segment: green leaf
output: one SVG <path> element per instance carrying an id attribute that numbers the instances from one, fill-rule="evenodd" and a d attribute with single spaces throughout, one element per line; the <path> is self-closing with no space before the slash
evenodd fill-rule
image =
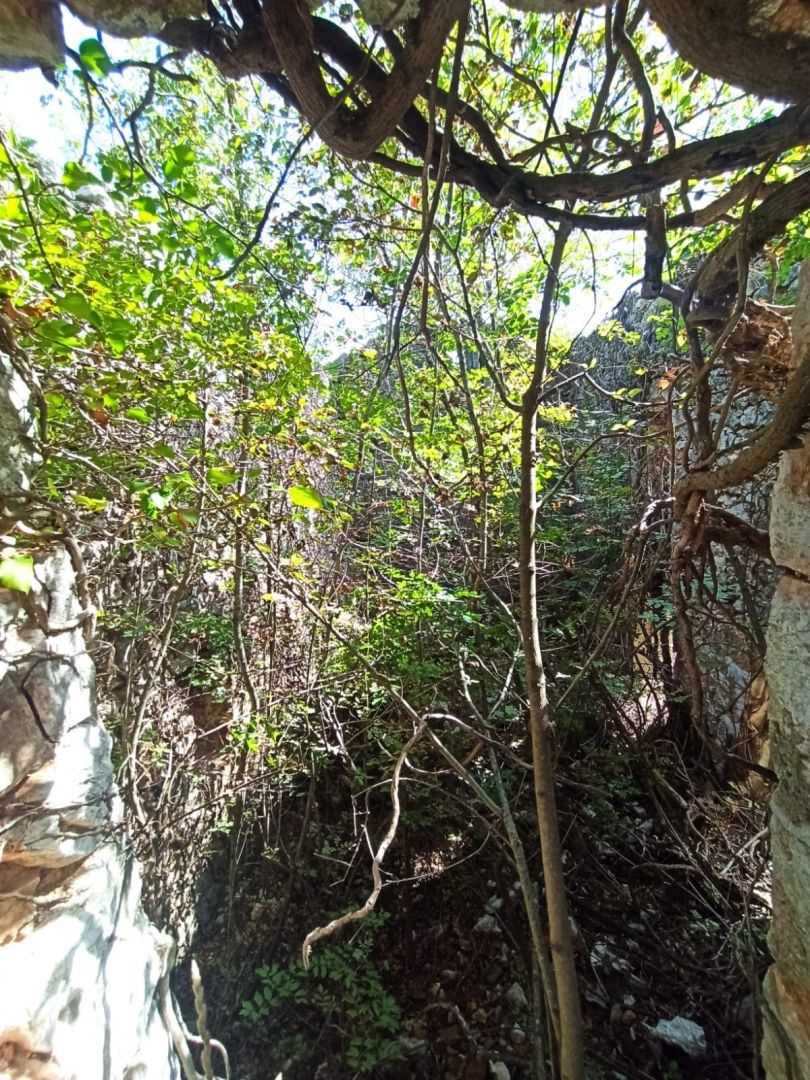
<path id="1" fill-rule="evenodd" d="M 0 558 L 0 586 L 27 594 L 31 589 L 34 580 L 33 563 L 33 557 L 26 555 L 13 555 Z"/>
<path id="2" fill-rule="evenodd" d="M 79 328 L 76 324 L 64 319 L 51 319 L 39 324 L 37 330 L 41 337 L 51 344 L 57 344 L 68 346 L 78 346 L 81 342 L 76 335 Z"/>
<path id="3" fill-rule="evenodd" d="M 217 486 L 222 486 L 234 483 L 237 479 L 237 473 L 231 466 L 212 466 L 207 471 L 207 478 L 210 484 Z"/>
<path id="4" fill-rule="evenodd" d="M 94 324 L 98 325 L 100 321 L 99 315 L 92 307 L 82 294 L 75 292 L 66 294 L 65 296 L 57 300 L 58 307 L 68 314 Z"/>
<path id="5" fill-rule="evenodd" d="M 315 491 L 308 487 L 294 485 L 287 489 L 288 496 L 293 505 L 301 507 L 320 511 L 329 509 L 327 502 Z"/>
<path id="6" fill-rule="evenodd" d="M 103 497 L 92 497 L 78 494 L 73 496 L 74 500 L 77 504 L 86 508 L 94 512 L 100 512 L 106 509 L 108 502 L 107 498 Z"/>
<path id="7" fill-rule="evenodd" d="M 213 234 L 213 243 L 217 253 L 228 258 L 233 258 L 236 254 L 236 245 L 232 237 L 222 230 L 216 229 Z"/>
<path id="8" fill-rule="evenodd" d="M 81 42 L 78 50 L 82 65 L 93 76 L 100 79 L 108 74 L 112 66 L 110 58 L 102 43 L 97 38 L 88 38 Z"/>
<path id="9" fill-rule="evenodd" d="M 101 185 L 102 181 L 95 175 L 87 170 L 81 164 L 74 162 L 68 162 L 64 167 L 62 178 L 62 184 L 74 191 L 88 185 Z"/>
<path id="10" fill-rule="evenodd" d="M 168 179 L 176 179 L 182 174 L 184 170 L 191 166 L 196 160 L 196 153 L 189 143 L 180 143 L 175 145 L 169 153 L 168 157 L 163 167 L 164 176 Z"/>
<path id="11" fill-rule="evenodd" d="M 123 317 L 116 316 L 104 319 L 104 329 L 106 336 L 106 342 L 109 348 L 117 355 L 121 355 L 137 332 L 137 326 Z"/>
<path id="12" fill-rule="evenodd" d="M 138 212 L 138 220 L 143 223 L 151 223 L 159 221 L 158 212 L 160 204 L 158 200 L 150 196 L 140 196 L 132 201 L 132 205 Z"/>
<path id="13" fill-rule="evenodd" d="M 167 506 L 169 501 L 168 497 L 159 491 L 152 491 L 141 495 L 139 502 L 141 509 L 147 518 L 154 519 L 158 518 L 160 514 Z"/>
<path id="14" fill-rule="evenodd" d="M 143 423 L 148 423 L 152 420 L 149 414 L 143 407 L 130 407 L 125 413 L 125 418 Z"/>

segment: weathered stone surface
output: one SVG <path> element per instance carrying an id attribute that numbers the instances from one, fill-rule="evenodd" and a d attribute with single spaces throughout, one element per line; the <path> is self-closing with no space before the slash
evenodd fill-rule
<path id="1" fill-rule="evenodd" d="M 771 544 L 776 561 L 788 571 L 782 578 L 773 601 L 768 632 L 767 674 L 770 687 L 770 722 L 773 762 L 780 781 L 771 801 L 771 838 L 773 861 L 773 920 L 769 938 L 774 963 L 765 980 L 763 1062 L 769 1079 L 810 1080 L 810 798 L 810 580 L 805 580 L 810 571 L 810 442 L 806 439 L 802 447 L 783 456 L 772 505 Z M 804 265 L 798 306 L 793 321 L 794 347 L 805 349 L 810 338 L 810 266 Z"/>
<path id="2" fill-rule="evenodd" d="M 60 807 L 87 801 L 88 787 L 110 786 L 109 739 L 94 719 L 93 668 L 85 647 L 82 629 L 90 613 L 83 612 L 73 589 L 73 570 L 67 550 L 60 548 L 35 559 L 35 583 L 28 597 L 12 590 L 0 589 L 0 730 L 4 734 L 0 746 L 0 796 L 27 781 L 30 793 L 16 792 L 16 802 L 30 799 L 45 806 Z M 49 762 L 52 774 L 38 772 Z"/>
<path id="3" fill-rule="evenodd" d="M 117 35 L 132 37 L 157 33 L 170 19 L 203 15 L 205 11 L 205 0 L 139 0 L 135 4 L 128 0 L 69 0 L 67 6 L 79 17 L 89 25 Z"/>
<path id="4" fill-rule="evenodd" d="M 21 490 L 27 490 L 39 459 L 34 445 L 34 416 L 28 389 L 6 355 L 0 350 L 0 493 L 9 494 Z M 4 15 L 0 11 L 0 66 L 2 66 L 2 51 L 4 47 L 3 22 Z"/>
<path id="5" fill-rule="evenodd" d="M 810 1001 L 806 983 L 793 981 L 782 977 L 778 967 L 774 966 L 768 971 L 764 986 L 765 991 L 763 1008 L 764 1036 L 762 1051 L 763 1062 L 768 1080 L 804 1080 L 810 1075 Z"/>
<path id="6" fill-rule="evenodd" d="M 57 0 L 4 0 L 0 7 L 0 66 L 15 70 L 44 65 L 53 66 L 61 61 L 64 51 L 61 11 Z"/>
<path id="7" fill-rule="evenodd" d="M 768 637 L 768 674 L 770 686 L 770 722 L 774 767 L 781 780 L 771 802 L 771 834 L 774 879 L 773 894 L 773 921 L 769 940 L 775 963 L 765 983 L 766 1012 L 763 1058 L 769 1078 L 791 1077 L 795 1080 L 810 1080 L 810 803 L 807 796 L 810 789 L 810 583 L 785 575 L 773 601 Z M 810 534 L 806 534 L 806 545 L 810 548 Z"/>
<path id="8" fill-rule="evenodd" d="M 784 455 L 781 461 L 779 479 L 773 494 L 771 517 L 771 550 L 777 563 L 806 577 L 810 577 L 810 437 L 806 436 L 802 449 Z"/>
<path id="9" fill-rule="evenodd" d="M 168 956 L 168 942 L 148 924 L 140 909 L 138 868 L 110 843 L 105 843 L 73 875 L 34 900 L 18 901 L 36 909 L 34 919 L 13 942 L 0 949 L 0 1043 L 25 1041 L 8 1035 L 9 1030 L 21 1033 L 62 1080 L 118 1080 L 137 1075 L 161 1080 L 178 1075 L 169 1040 L 162 1026 L 156 990 Z"/>
<path id="10" fill-rule="evenodd" d="M 97 719 L 94 692 L 94 668 L 85 643 L 94 612 L 84 609 L 77 594 L 76 572 L 67 549 L 57 543 L 34 552 L 35 582 L 29 594 L 0 588 L 0 1080 L 136 1080 L 176 1080 L 180 1073 L 173 1042 L 165 1025 L 166 977 L 173 943 L 149 924 L 141 909 L 139 873 L 122 831 L 122 813 L 110 760 L 111 739 Z M 30 483 L 36 464 L 27 389 L 0 352 L 0 492 L 9 506 Z"/>
<path id="11" fill-rule="evenodd" d="M 0 814 L 0 1031 L 0 1076 L 49 1076 L 79 1080 L 117 1080 L 138 1074 L 164 1080 L 178 1075 L 171 1042 L 162 1025 L 157 998 L 170 943 L 149 925 L 140 907 L 138 867 L 122 851 L 116 836 L 122 817 L 110 763 L 110 739 L 95 717 L 92 663 L 86 651 L 83 633 L 87 618 L 75 594 L 73 569 L 66 549 L 59 547 L 36 558 L 36 585 L 29 596 L 0 589 L 0 795 L 5 795 Z"/>
<path id="12" fill-rule="evenodd" d="M 63 61 L 65 46 L 62 28 L 61 5 L 55 0 L 1 0 L 0 5 L 0 68 L 16 70 L 39 66 L 53 66 Z M 158 33 L 171 18 L 204 15 L 205 0 L 139 0 L 138 4 L 125 0 L 72 0 L 65 6 L 90 26 L 122 37 L 135 37 Z"/>

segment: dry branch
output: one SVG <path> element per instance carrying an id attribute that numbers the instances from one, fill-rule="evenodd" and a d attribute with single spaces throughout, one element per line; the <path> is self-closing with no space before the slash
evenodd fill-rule
<path id="1" fill-rule="evenodd" d="M 302 947 L 302 959 L 304 967 L 308 967 L 312 947 L 315 942 L 325 937 L 329 937 L 342 928 L 352 922 L 364 919 L 374 910 L 382 889 L 381 865 L 396 834 L 400 816 L 399 784 L 402 769 L 408 755 L 426 730 L 426 721 L 422 720 L 417 726 L 413 734 L 404 747 L 397 759 L 391 781 L 391 791 L 392 813 L 388 829 L 377 849 L 372 864 L 372 875 L 373 889 L 362 906 L 335 919 L 323 926 L 310 931 L 304 940 Z"/>

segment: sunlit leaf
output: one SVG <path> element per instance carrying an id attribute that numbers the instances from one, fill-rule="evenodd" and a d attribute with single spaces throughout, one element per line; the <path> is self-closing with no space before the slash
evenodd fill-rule
<path id="1" fill-rule="evenodd" d="M 293 485 L 287 489 L 288 496 L 293 505 L 308 509 L 319 510 L 326 510 L 329 508 L 325 500 L 314 490 L 308 487 L 297 485 Z"/>
<path id="2" fill-rule="evenodd" d="M 99 315 L 82 294 L 74 292 L 67 294 L 57 300 L 59 308 L 63 311 L 78 318 L 94 324 L 98 324 L 100 320 Z"/>
<path id="3" fill-rule="evenodd" d="M 76 162 L 68 162 L 64 167 L 62 178 L 62 183 L 71 190 L 76 191 L 83 187 L 90 185 L 101 185 L 102 181 L 95 175 Z"/>
<path id="4" fill-rule="evenodd" d="M 175 179 L 181 175 L 185 169 L 189 168 L 196 161 L 196 153 L 189 143 L 178 143 L 170 151 L 163 168 L 164 176 L 169 180 Z"/>
<path id="5" fill-rule="evenodd" d="M 75 502 L 79 505 L 94 512 L 100 512 L 106 509 L 108 505 L 108 499 L 104 497 L 93 497 L 77 494 L 73 496 Z"/>
<path id="6" fill-rule="evenodd" d="M 224 486 L 236 482 L 237 478 L 237 472 L 230 466 L 224 466 L 214 466 L 209 468 L 207 472 L 207 478 L 210 484 L 214 486 Z"/>
<path id="7" fill-rule="evenodd" d="M 81 62 L 90 75 L 101 80 L 111 70 L 112 64 L 108 54 L 102 43 L 97 38 L 88 38 L 81 42 L 78 50 Z"/>
<path id="8" fill-rule="evenodd" d="M 130 407 L 124 415 L 127 419 L 134 420 L 142 423 L 146 423 L 150 422 L 151 418 L 148 412 L 143 407 Z"/>
<path id="9" fill-rule="evenodd" d="M 168 505 L 169 499 L 166 495 L 159 491 L 151 491 L 142 493 L 139 501 L 141 509 L 145 516 L 151 519 L 156 519 Z"/>
<path id="10" fill-rule="evenodd" d="M 31 589 L 34 581 L 33 558 L 28 555 L 15 555 L 0 557 L 0 586 L 27 594 Z"/>

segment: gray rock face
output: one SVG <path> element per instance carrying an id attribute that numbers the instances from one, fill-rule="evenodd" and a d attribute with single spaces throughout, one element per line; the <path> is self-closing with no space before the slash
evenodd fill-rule
<path id="1" fill-rule="evenodd" d="M 770 523 L 771 549 L 776 563 L 810 579 L 810 490 L 810 440 L 806 440 L 804 448 L 784 455 L 781 462 L 778 480 L 773 492 Z"/>
<path id="2" fill-rule="evenodd" d="M 65 46 L 62 29 L 62 18 L 59 0 L 3 0 L 0 4 L 0 68 L 15 70 L 39 66 L 53 66 L 63 61 Z M 173 18 L 203 15 L 205 10 L 204 0 L 139 0 L 138 4 L 126 0 L 71 0 L 65 5 L 88 25 L 119 36 L 135 37 L 157 33 Z"/>
<path id="3" fill-rule="evenodd" d="M 771 835 L 774 879 L 773 892 L 773 921 L 769 939 L 775 962 L 766 979 L 763 1057 L 769 1077 L 791 1077 L 795 1080 L 810 1079 L 810 803 L 807 796 L 810 789 L 810 583 L 785 575 L 774 598 L 768 635 L 768 674 L 771 691 L 770 722 L 774 764 L 781 781 L 771 801 Z"/>
<path id="4" fill-rule="evenodd" d="M 110 737 L 97 720 L 94 693 L 94 668 L 85 643 L 93 612 L 83 610 L 76 591 L 76 573 L 66 547 L 56 544 L 33 553 L 35 578 L 30 594 L 0 587 L 0 1076 L 35 1080 L 174 1080 L 180 1073 L 161 1010 L 173 943 L 149 924 L 141 908 L 139 869 L 126 850 L 121 808 L 110 763 Z M 17 493 L 29 485 L 34 466 L 27 395 L 0 355 L 0 494 Z"/>
<path id="5" fill-rule="evenodd" d="M 34 441 L 34 414 L 28 389 L 20 375 L 16 372 L 7 356 L 0 349 L 0 493 L 5 494 L 28 489 L 38 457 Z M 0 42 L 3 41 L 3 16 L 0 14 Z"/>
<path id="6" fill-rule="evenodd" d="M 61 11 L 55 0 L 5 0 L 0 7 L 0 66 L 17 70 L 42 65 L 56 65 L 61 61 L 64 51 Z"/>
<path id="7" fill-rule="evenodd" d="M 810 798 L 810 548 L 810 438 L 806 437 L 802 448 L 784 455 L 774 495 L 772 517 L 772 550 L 777 561 L 786 571 L 774 597 L 768 632 L 767 673 L 771 691 L 770 722 L 773 755 L 779 783 L 771 802 L 771 837 L 773 860 L 773 920 L 769 941 L 775 962 L 765 979 L 763 1062 L 769 1079 L 810 1080 Z M 810 263 L 803 264 L 796 314 L 793 321 L 795 354 L 810 349 Z"/>
<path id="8" fill-rule="evenodd" d="M 84 21 L 90 25 L 124 37 L 133 37 L 157 33 L 172 19 L 181 17 L 202 16 L 206 10 L 204 0 L 138 0 L 137 4 L 129 0 L 68 0 L 67 6 Z"/>

